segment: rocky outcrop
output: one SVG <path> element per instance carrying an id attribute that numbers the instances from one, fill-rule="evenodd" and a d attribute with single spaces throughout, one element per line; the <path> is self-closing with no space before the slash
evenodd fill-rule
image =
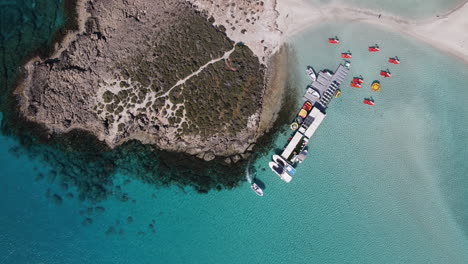
<path id="1" fill-rule="evenodd" d="M 107 0 L 86 2 L 86 20 L 84 30 L 56 56 L 45 60 L 34 60 L 25 65 L 26 77 L 17 90 L 21 92 L 21 111 L 28 119 L 42 124 L 53 133 L 63 133 L 76 129 L 83 129 L 92 133 L 112 147 L 132 139 L 138 139 L 143 143 L 154 144 L 163 149 L 189 153 L 210 161 L 217 156 L 229 156 L 244 152 L 259 137 L 258 125 L 264 89 L 264 67 L 248 47 L 231 41 L 220 29 L 215 27 L 206 15 L 197 11 L 188 2 L 171 0 L 157 1 L 136 0 L 132 1 Z"/>

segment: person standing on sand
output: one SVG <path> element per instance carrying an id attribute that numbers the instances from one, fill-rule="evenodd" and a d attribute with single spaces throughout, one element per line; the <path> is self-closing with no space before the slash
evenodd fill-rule
<path id="1" fill-rule="evenodd" d="M 380 13 L 378 16 L 379 20 L 381 16 L 381 15 Z"/>

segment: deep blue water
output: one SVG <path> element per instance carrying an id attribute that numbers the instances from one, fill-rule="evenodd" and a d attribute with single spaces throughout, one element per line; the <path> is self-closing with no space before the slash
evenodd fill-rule
<path id="1" fill-rule="evenodd" d="M 306 85 L 305 65 L 333 69 L 338 65 L 341 48 L 353 51 L 352 75 L 363 74 L 367 83 L 378 78 L 378 69 L 387 67 L 386 56 L 398 54 L 403 64 L 391 68 L 394 78 L 382 81 L 382 90 L 375 95 L 368 88 L 352 89 L 344 85 L 342 97 L 332 102 L 328 115 L 310 145 L 311 156 L 298 169 L 298 176 L 289 184 L 285 184 L 267 169 L 267 163 L 272 152 L 258 159 L 252 166 L 266 186 L 264 198 L 256 197 L 244 183 L 240 188 L 201 195 L 189 188 L 157 188 L 133 179 L 132 175 L 116 175 L 113 183 L 129 196 L 125 203 L 115 195 L 97 204 L 78 201 L 74 185 L 65 186 L 49 172 L 55 169 L 23 149 L 14 137 L 0 137 L 0 263 L 289 263 L 466 263 L 468 259 L 467 224 L 467 161 L 468 111 L 463 99 L 468 97 L 468 66 L 419 42 L 362 24 L 337 22 L 311 29 L 298 36 L 291 43 L 297 52 L 298 90 Z M 57 5 L 47 5 L 43 2 L 26 1 L 1 4 L 3 14 L 24 14 L 24 19 L 11 18 L 11 25 L 2 24 L 2 45 L 7 44 L 11 52 L 2 54 L 1 62 L 8 61 L 9 71 L 14 73 L 20 61 L 37 47 L 50 43 L 54 31 L 64 23 L 59 1 Z M 378 42 L 384 52 L 370 56 L 366 50 L 368 38 Z M 341 47 L 330 47 L 324 42 L 331 30 L 342 39 Z M 285 131 L 275 140 L 274 147 L 282 147 L 290 134 Z M 362 105 L 362 99 L 372 94 L 377 102 L 374 108 Z M 62 203 L 53 198 L 56 194 L 63 198 Z"/>

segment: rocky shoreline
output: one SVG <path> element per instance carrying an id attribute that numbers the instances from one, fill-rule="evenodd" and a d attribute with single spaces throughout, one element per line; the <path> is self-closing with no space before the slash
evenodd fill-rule
<path id="1" fill-rule="evenodd" d="M 44 61 L 36 57 L 25 65 L 25 78 L 14 92 L 20 97 L 20 111 L 28 120 L 43 124 L 51 134 L 67 133 L 76 129 L 88 131 L 112 148 L 134 139 L 146 144 L 152 144 L 161 149 L 187 153 L 208 161 L 218 156 L 224 157 L 225 163 L 235 163 L 250 156 L 255 142 L 270 127 L 259 124 L 266 108 L 280 105 L 281 98 L 267 104 L 263 101 L 271 83 L 267 77 L 275 74 L 246 46 L 232 42 L 219 26 L 212 26 L 214 18 L 194 9 L 192 5 L 184 1 L 165 1 L 150 6 L 143 0 L 129 4 L 117 2 L 109 8 L 99 1 L 80 1 L 76 3 L 78 16 L 77 23 L 79 30 L 66 35 L 63 42 L 56 45 L 54 55 Z M 275 57 L 286 55 L 279 54 L 268 58 L 269 65 Z M 184 53 L 185 47 L 190 47 L 189 52 Z M 176 36 L 186 34 L 182 39 Z M 174 50 L 170 46 L 180 46 Z M 150 32 L 155 38 L 149 38 Z M 181 20 L 181 15 L 187 19 Z"/>
<path id="2" fill-rule="evenodd" d="M 272 97 L 261 104 L 253 105 L 257 111 L 261 108 L 258 117 L 263 123 L 261 131 L 269 131 L 261 134 L 259 128 L 255 131 L 256 143 L 246 144 L 245 149 L 229 156 L 216 156 L 211 154 L 178 152 L 163 150 L 155 144 L 141 140 L 129 139 L 112 148 L 104 141 L 99 140 L 91 131 L 76 128 L 63 132 L 53 131 L 47 125 L 24 116 L 24 82 L 28 77 L 27 72 L 22 72 L 22 77 L 18 78 L 15 85 L 10 84 L 1 105 L 3 114 L 2 133 L 11 136 L 17 140 L 19 145 L 9 151 L 19 156 L 24 155 L 44 162 L 44 169 L 37 175 L 37 179 L 46 179 L 50 183 L 56 183 L 62 186 L 75 186 L 77 193 L 76 198 L 93 202 L 101 201 L 112 196 L 122 201 L 132 201 L 115 182 L 114 177 L 118 174 L 144 182 L 156 187 L 179 186 L 182 190 L 188 186 L 201 193 L 205 193 L 211 190 L 231 189 L 240 185 L 245 179 L 244 175 L 247 159 L 251 160 L 271 149 L 273 140 L 278 130 L 290 117 L 288 111 L 281 111 L 281 99 L 277 93 L 283 91 L 287 79 L 283 79 L 287 67 L 285 60 L 288 56 L 286 49 L 271 58 L 275 58 L 269 66 L 264 68 L 264 74 L 260 76 L 262 81 L 262 98 Z M 86 20 L 82 18 L 85 11 L 75 20 L 68 18 L 67 23 L 69 31 L 65 28 L 56 32 L 53 38 L 57 42 L 47 50 L 41 49 L 26 65 L 32 67 L 37 63 L 40 67 L 53 68 L 57 66 L 58 61 L 46 61 L 50 59 L 59 59 L 61 52 L 74 43 L 85 32 Z M 88 0 L 66 0 L 64 4 L 78 6 L 77 13 L 82 10 Z M 229 69 L 237 63 L 234 57 L 229 60 L 219 60 L 223 65 L 222 69 Z M 214 62 L 205 68 L 211 70 L 220 70 L 215 67 L 210 69 L 209 66 L 216 66 Z M 240 51 L 249 54 L 247 49 L 241 47 Z M 18 54 L 24 57 L 31 58 L 30 54 Z M 283 103 L 291 102 L 291 98 L 286 98 Z M 74 195 L 63 194 L 62 198 Z M 258 60 L 256 56 L 246 56 Z M 255 168 L 251 168 L 251 173 L 255 173 Z M 267 104 L 269 111 L 264 111 Z M 273 77 L 266 79 L 267 75 Z"/>

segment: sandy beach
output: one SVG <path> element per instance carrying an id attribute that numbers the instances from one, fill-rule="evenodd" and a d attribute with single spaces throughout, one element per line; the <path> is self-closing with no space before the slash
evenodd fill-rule
<path id="1" fill-rule="evenodd" d="M 458 57 L 468 63 L 468 32 L 466 29 L 468 26 L 468 5 L 466 1 L 455 8 L 445 13 L 435 17 L 417 21 L 409 20 L 387 13 L 381 13 L 366 9 L 352 7 L 345 5 L 326 5 L 322 7 L 313 6 L 302 0 L 279 0 L 277 6 L 278 14 L 277 23 L 280 31 L 283 32 L 281 42 L 285 42 L 292 36 L 302 31 L 310 28 L 321 23 L 336 20 L 346 20 L 363 22 L 379 26 L 414 37 L 429 44 L 434 47 Z"/>
<path id="2" fill-rule="evenodd" d="M 305 30 L 325 22 L 342 20 L 364 22 L 378 26 L 416 38 L 437 48 L 460 58 L 468 63 L 468 15 L 468 5 L 466 1 L 446 12 L 439 15 L 421 20 L 410 20 L 393 14 L 366 9 L 344 4 L 334 4 L 317 6 L 303 0 L 271 0 L 263 1 L 260 7 L 257 2 L 242 2 L 234 4 L 227 0 L 189 0 L 195 7 L 206 12 L 215 18 L 214 25 L 223 25 L 226 29 L 226 34 L 235 41 L 246 43 L 259 58 L 261 62 L 267 62 L 271 55 L 278 51 L 282 44 L 286 42 L 293 36 Z M 249 13 L 244 10 L 256 10 Z"/>

